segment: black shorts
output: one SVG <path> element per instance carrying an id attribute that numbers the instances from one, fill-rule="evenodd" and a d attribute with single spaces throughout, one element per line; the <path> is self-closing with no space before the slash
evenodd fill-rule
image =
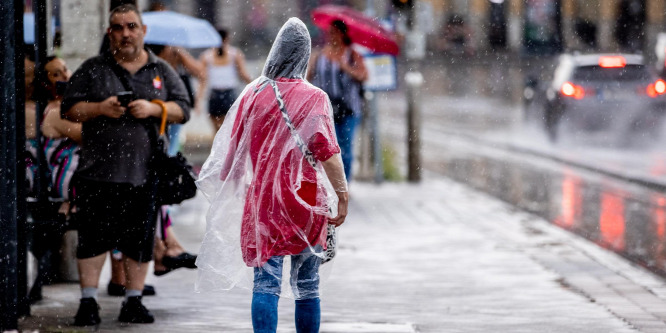
<path id="1" fill-rule="evenodd" d="M 234 89 L 222 90 L 218 90 L 214 89 L 210 91 L 209 106 L 209 112 L 211 116 L 218 117 L 225 116 L 235 101 L 236 97 Z"/>
<path id="2" fill-rule="evenodd" d="M 76 193 L 75 202 L 77 209 L 76 217 L 78 234 L 77 258 L 82 259 L 94 257 L 116 248 L 125 255 L 138 262 L 148 262 L 152 260 L 156 215 L 156 210 L 151 200 L 147 185 L 139 186 L 133 186 L 129 184 L 110 183 L 79 179 L 76 185 Z"/>

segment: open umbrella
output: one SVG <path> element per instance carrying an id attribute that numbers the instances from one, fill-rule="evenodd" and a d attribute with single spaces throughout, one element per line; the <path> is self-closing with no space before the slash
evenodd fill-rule
<path id="1" fill-rule="evenodd" d="M 144 39 L 145 43 L 150 44 L 177 46 L 188 48 L 204 48 L 220 46 L 222 43 L 221 37 L 214 27 L 207 21 L 171 11 L 157 11 L 153 12 L 147 12 L 142 14 L 143 23 L 147 26 L 147 31 Z"/>
<path id="2" fill-rule="evenodd" d="M 353 43 L 364 46 L 374 52 L 379 53 L 387 53 L 393 55 L 399 54 L 399 47 L 396 41 L 393 33 L 383 27 L 375 20 L 363 14 L 348 7 L 333 5 L 326 5 L 315 8 L 311 13 L 312 19 L 315 25 L 322 29 L 328 29 L 332 21 L 341 20 L 348 26 L 348 34 Z"/>
<path id="3" fill-rule="evenodd" d="M 26 12 L 23 16 L 24 38 L 24 44 L 31 44 L 35 43 L 35 16 L 33 12 Z M 55 21 L 52 17 L 51 21 L 51 28 L 50 30 L 52 38 L 55 34 Z"/>

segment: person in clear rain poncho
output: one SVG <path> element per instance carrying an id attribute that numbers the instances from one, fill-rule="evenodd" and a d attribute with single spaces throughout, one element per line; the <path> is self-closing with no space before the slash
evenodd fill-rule
<path id="1" fill-rule="evenodd" d="M 311 49 L 309 33 L 303 22 L 292 17 L 281 28 L 268 56 L 262 75 L 247 86 L 231 108 L 223 125 L 216 135 L 211 152 L 201 171 L 197 184 L 211 204 L 207 217 L 207 228 L 197 262 L 199 275 L 196 287 L 198 291 L 225 290 L 235 286 L 248 287 L 253 286 L 252 319 L 255 332 L 275 332 L 277 325 L 277 307 L 279 296 L 292 293 L 296 303 L 296 326 L 298 332 L 318 332 L 320 318 L 319 293 L 319 268 L 326 242 L 327 224 L 341 225 L 346 218 L 348 198 L 347 186 L 332 119 L 332 107 L 327 94 L 304 80 Z M 289 271 L 289 287 L 282 292 L 282 268 Z"/>

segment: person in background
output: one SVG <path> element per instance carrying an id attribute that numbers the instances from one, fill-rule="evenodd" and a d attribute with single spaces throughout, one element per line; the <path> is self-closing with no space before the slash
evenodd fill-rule
<path id="1" fill-rule="evenodd" d="M 327 35 L 327 43 L 321 51 L 310 58 L 307 79 L 314 85 L 325 91 L 328 95 L 333 106 L 335 130 L 340 148 L 346 177 L 349 182 L 352 176 L 353 148 L 354 134 L 361 115 L 362 101 L 362 82 L 367 79 L 368 73 L 363 61 L 362 56 L 351 48 L 352 41 L 347 33 L 347 26 L 343 21 L 337 20 L 332 22 Z"/>
<path id="2" fill-rule="evenodd" d="M 30 85 L 29 91 L 31 95 L 26 100 L 26 132 L 27 136 L 26 151 L 26 174 L 29 181 L 28 192 L 33 199 L 28 201 L 28 210 L 32 220 L 31 227 L 30 250 L 38 261 L 38 267 L 36 277 L 29 294 L 30 301 L 34 303 L 42 299 L 42 285 L 51 283 L 55 277 L 53 267 L 57 260 L 54 255 L 60 251 L 62 237 L 65 233 L 69 214 L 70 184 L 78 159 L 78 144 L 75 140 L 80 140 L 80 128 L 77 137 L 74 133 L 71 140 L 59 132 L 68 132 L 66 126 L 52 126 L 53 115 L 59 118 L 59 106 L 61 94 L 56 87 L 57 83 L 65 83 L 71 74 L 62 59 L 51 56 L 45 59 L 46 63 L 41 66 L 38 77 L 34 76 L 34 63 L 26 61 L 31 67 L 26 69 L 26 85 Z M 49 103 L 45 107 L 41 128 L 42 133 L 40 142 L 36 136 L 36 110 L 35 99 Z M 50 189 L 52 190 L 37 197 L 36 178 L 45 183 L 42 190 Z M 39 165 L 39 141 L 41 145 L 45 169 L 40 173 Z"/>
<path id="3" fill-rule="evenodd" d="M 152 198 L 151 187 L 148 181 L 149 163 L 154 144 L 150 137 L 155 137 L 165 106 L 167 123 L 185 123 L 189 118 L 189 99 L 182 81 L 170 65 L 145 49 L 143 40 L 146 30 L 139 11 L 134 5 L 126 4 L 114 8 L 109 15 L 109 50 L 88 60 L 72 76 L 61 105 L 61 116 L 66 119 L 82 123 L 82 140 L 80 162 L 77 171 L 77 191 L 75 199 L 78 224 L 78 241 L 77 254 L 82 298 L 74 322 L 77 326 L 98 325 L 101 321 L 96 298 L 100 275 L 108 251 L 115 248 L 122 252 L 128 287 L 118 320 L 130 323 L 153 323 L 155 318 L 142 303 L 141 297 L 149 265 L 152 259 L 156 217 L 158 208 Z M 132 97 L 127 102 L 117 97 L 122 94 Z"/>
<path id="4" fill-rule="evenodd" d="M 30 53 L 34 54 L 34 50 L 31 46 L 25 45 L 24 67 L 25 69 L 24 73 L 25 103 L 26 139 L 29 140 L 36 138 L 36 105 L 33 97 L 34 91 L 35 69 L 35 64 L 34 59 L 31 58 Z"/>
<path id="5" fill-rule="evenodd" d="M 25 104 L 24 108 L 25 124 L 25 132 L 26 138 L 24 156 L 23 155 L 26 165 L 26 175 L 25 186 L 27 195 L 30 197 L 35 197 L 35 182 L 38 175 L 38 166 L 37 151 L 38 147 L 36 125 L 37 121 L 36 108 L 36 103 L 34 98 L 35 63 L 31 55 L 34 55 L 34 48 L 29 45 L 24 45 L 25 49 L 24 64 L 25 68 L 24 72 Z"/>
<path id="6" fill-rule="evenodd" d="M 457 53 L 463 54 L 469 56 L 473 56 L 475 53 L 472 36 L 473 32 L 469 25 L 465 20 L 464 16 L 457 14 L 451 14 L 448 18 L 446 24 L 444 25 L 443 30 L 437 43 L 439 49 L 444 52 Z"/>
<path id="7" fill-rule="evenodd" d="M 194 76 L 200 83 L 203 79 L 205 74 L 205 69 L 202 63 L 193 57 L 188 51 L 181 47 L 162 45 L 150 44 L 146 45 L 154 54 L 163 59 L 173 67 L 182 79 L 188 92 L 190 99 L 190 106 L 196 109 L 196 97 L 190 79 Z M 174 157 L 180 148 L 180 135 L 182 124 L 171 124 L 168 130 L 169 146 L 167 154 Z M 170 9 L 161 1 L 155 1 L 149 6 L 148 11 L 166 11 Z"/>
<path id="8" fill-rule="evenodd" d="M 48 103 L 44 111 L 43 121 L 40 127 L 44 140 L 44 152 L 48 162 L 52 195 L 64 200 L 60 210 L 62 214 L 68 215 L 70 211 L 70 200 L 73 196 L 72 179 L 78 163 L 79 146 L 82 140 L 82 124 L 60 118 L 60 106 L 66 85 L 72 75 L 64 60 L 58 57 L 47 57 L 41 77 L 36 78 L 36 87 L 35 94 L 41 94 L 47 97 Z"/>
<path id="9" fill-rule="evenodd" d="M 200 60 L 205 66 L 205 74 L 199 88 L 197 98 L 199 106 L 202 105 L 201 101 L 207 89 L 210 88 L 208 107 L 209 113 L 215 132 L 219 130 L 229 109 L 237 98 L 236 92 L 241 86 L 241 80 L 246 84 L 252 81 L 245 67 L 245 58 L 243 53 L 236 48 L 229 45 L 230 39 L 227 30 L 219 30 L 220 37 L 222 38 L 222 45 L 217 48 L 208 50 L 201 54 Z"/>
<path id="10" fill-rule="evenodd" d="M 191 83 L 191 77 L 195 78 L 200 82 L 204 80 L 205 74 L 205 69 L 202 63 L 193 57 L 188 51 L 181 47 L 151 44 L 147 46 L 153 53 L 167 62 L 174 68 L 181 78 L 188 92 L 191 107 L 197 108 L 194 90 Z M 168 131 L 169 143 L 168 154 L 174 157 L 180 148 L 180 143 L 179 136 L 182 124 L 170 124 Z"/>

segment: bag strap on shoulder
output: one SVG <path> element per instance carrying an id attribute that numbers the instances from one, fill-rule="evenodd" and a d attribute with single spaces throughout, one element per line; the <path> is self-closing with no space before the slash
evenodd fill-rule
<path id="1" fill-rule="evenodd" d="M 273 80 L 269 80 L 270 83 L 276 95 L 277 102 L 283 118 L 292 136 L 295 140 L 297 145 L 303 154 L 307 162 L 314 168 L 316 168 L 317 162 L 312 152 L 308 148 L 300 136 L 296 131 L 295 127 L 292 122 L 285 108 L 284 101 L 277 86 L 277 83 Z"/>

